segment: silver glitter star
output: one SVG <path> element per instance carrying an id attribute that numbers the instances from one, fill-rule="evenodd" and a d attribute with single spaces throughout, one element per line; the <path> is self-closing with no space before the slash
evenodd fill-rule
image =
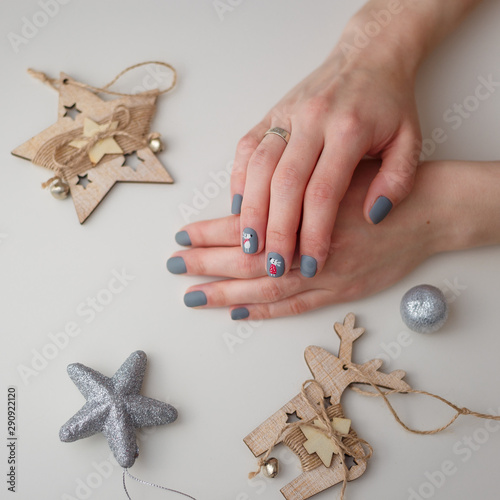
<path id="1" fill-rule="evenodd" d="M 125 468 L 131 467 L 138 455 L 135 428 L 167 424 L 177 420 L 177 410 L 171 405 L 139 395 L 146 369 L 147 357 L 143 351 L 136 351 L 129 356 L 111 379 L 98 372 L 79 363 L 68 365 L 68 374 L 88 402 L 67 422 L 62 426 L 59 434 L 61 441 L 70 442 L 87 437 L 99 432 L 103 433 L 119 465 Z"/>

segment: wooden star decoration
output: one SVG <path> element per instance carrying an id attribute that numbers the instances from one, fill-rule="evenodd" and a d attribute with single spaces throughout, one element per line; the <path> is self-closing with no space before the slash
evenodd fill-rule
<path id="1" fill-rule="evenodd" d="M 338 447 L 327 435 L 315 427 L 326 428 L 326 426 L 319 420 L 314 420 L 314 424 L 316 427 L 308 426 L 307 425 L 301 426 L 301 430 L 307 439 L 303 444 L 304 447 L 309 454 L 316 453 L 322 462 L 326 467 L 330 467 L 334 453 L 339 455 L 340 451 Z M 351 420 L 343 418 L 332 418 L 331 423 L 332 429 L 342 435 L 347 435 L 350 430 Z"/>
<path id="2" fill-rule="evenodd" d="M 90 139 L 101 132 L 114 131 L 117 129 L 118 121 L 114 121 L 110 123 L 101 125 L 86 117 L 84 120 L 83 134 L 85 139 L 71 141 L 69 145 L 76 148 L 81 149 L 89 143 Z M 119 145 L 114 138 L 111 136 L 98 141 L 89 149 L 88 154 L 91 162 L 94 166 L 107 154 L 122 154 L 123 152 Z"/>
<path id="3" fill-rule="evenodd" d="M 80 223 L 85 221 L 114 185 L 117 182 L 173 183 L 172 178 L 148 145 L 149 126 L 155 109 L 157 94 L 151 92 L 121 97 L 106 101 L 62 72 L 58 82 L 59 100 L 57 122 L 12 151 L 13 155 L 21 157 L 53 171 L 54 175 L 61 177 L 68 183 Z M 125 155 L 135 154 L 142 160 L 136 169 L 122 167 L 125 161 Z M 88 181 L 84 187 L 79 180 L 84 177 Z M 69 110 L 78 111 L 70 114 Z"/>

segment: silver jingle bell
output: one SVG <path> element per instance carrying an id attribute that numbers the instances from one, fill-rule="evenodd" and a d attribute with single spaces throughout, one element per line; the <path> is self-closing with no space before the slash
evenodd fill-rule
<path id="1" fill-rule="evenodd" d="M 273 478 L 277 476 L 279 471 L 279 464 L 277 459 L 275 458 L 269 458 L 269 459 L 265 461 L 262 467 L 263 467 L 263 473 L 266 477 L 271 478 Z"/>
<path id="2" fill-rule="evenodd" d="M 160 137 L 158 136 L 153 136 L 149 141 L 148 145 L 152 152 L 156 154 L 164 150 L 164 145 Z"/>
<path id="3" fill-rule="evenodd" d="M 62 179 L 57 177 L 50 183 L 49 188 L 50 192 L 54 198 L 59 199 L 57 200 L 62 200 L 67 198 L 70 190 L 68 183 Z"/>

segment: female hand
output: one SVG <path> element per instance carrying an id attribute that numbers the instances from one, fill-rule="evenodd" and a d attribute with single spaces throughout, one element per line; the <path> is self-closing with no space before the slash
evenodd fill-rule
<path id="1" fill-rule="evenodd" d="M 280 280 L 269 279 L 263 268 L 264 256 L 260 255 L 250 260 L 243 255 L 239 246 L 239 219 L 235 216 L 189 224 L 180 234 L 183 240 L 191 241 L 193 248 L 176 253 L 167 263 L 168 269 L 173 273 L 234 278 L 190 287 L 184 299 L 187 306 L 231 307 L 232 319 L 276 317 L 297 314 L 330 304 L 355 300 L 377 292 L 395 283 L 430 255 L 442 251 L 500 242 L 500 220 L 498 216 L 500 195 L 500 165 L 492 163 L 440 162 L 423 164 L 417 173 L 415 188 L 390 218 L 378 227 L 366 224 L 360 206 L 379 169 L 379 162 L 364 162 L 357 168 L 351 184 L 340 205 L 323 272 L 309 280 L 300 273 L 298 255 L 293 261 L 290 272 Z"/>
<path id="2" fill-rule="evenodd" d="M 382 158 L 382 164 L 364 199 L 357 200 L 366 220 L 376 225 L 384 218 L 392 207 L 400 203 L 411 190 L 420 151 L 420 131 L 414 96 L 414 74 L 398 59 L 380 51 L 375 59 L 369 51 L 353 59 L 348 59 L 337 49 L 327 61 L 285 96 L 238 144 L 232 175 L 233 213 L 238 213 L 238 201 L 243 194 L 239 230 L 244 253 L 259 254 L 265 249 L 268 274 L 273 277 L 283 276 L 291 269 L 300 224 L 301 273 L 309 278 L 322 270 L 328 255 L 331 237 L 339 205 L 348 187 L 355 168 L 365 155 Z M 277 134 L 264 134 L 275 126 L 290 132 L 289 144 Z M 266 266 L 263 259 L 259 258 L 260 265 Z"/>
<path id="3" fill-rule="evenodd" d="M 265 249 L 265 263 L 269 276 L 276 277 L 286 274 L 291 268 L 300 222 L 300 268 L 304 276 L 311 277 L 322 270 L 327 258 L 337 211 L 357 164 L 366 155 L 382 158 L 382 164 L 364 198 L 359 200 L 366 221 L 377 224 L 410 193 L 419 157 L 421 137 L 413 91 L 415 75 L 420 62 L 436 43 L 456 26 L 480 0 L 393 0 L 369 0 L 348 24 L 331 56 L 321 66 L 283 98 L 238 144 L 232 175 L 233 213 L 242 213 L 239 227 L 244 253 L 257 255 Z M 290 133 L 288 146 L 283 138 L 265 131 L 278 127 Z"/>

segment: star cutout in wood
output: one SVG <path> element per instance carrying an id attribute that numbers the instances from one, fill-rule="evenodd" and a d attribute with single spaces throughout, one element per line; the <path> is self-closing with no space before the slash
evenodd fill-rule
<path id="1" fill-rule="evenodd" d="M 129 356 L 111 379 L 98 372 L 79 363 L 68 365 L 68 374 L 88 402 L 60 429 L 60 440 L 66 442 L 70 442 L 87 437 L 100 432 L 104 434 L 119 465 L 125 468 L 132 467 L 138 454 L 135 428 L 167 424 L 176 420 L 177 412 L 174 407 L 166 403 L 140 395 L 141 388 L 146 368 L 147 358 L 145 352 L 137 351 Z"/>
<path id="2" fill-rule="evenodd" d="M 156 104 L 157 94 L 147 93 L 121 97 L 105 101 L 62 72 L 58 84 L 59 98 L 57 122 L 15 149 L 12 154 L 29 160 L 36 164 L 52 170 L 56 177 L 62 164 L 65 180 L 69 185 L 80 223 L 85 221 L 114 185 L 117 181 L 132 182 L 170 183 L 174 182 L 148 145 L 148 139 L 150 123 Z M 124 156 L 135 152 L 143 161 L 136 170 L 122 168 Z M 94 136 L 88 134 L 92 122 L 100 129 L 96 132 L 105 135 L 86 153 L 86 143 L 90 144 Z M 78 182 L 80 176 L 88 175 L 89 184 L 84 189 Z M 78 156 L 79 150 L 69 144 L 75 141 L 80 144 L 82 154 Z M 107 149 L 111 143 L 115 143 L 118 147 Z M 68 113 L 69 109 L 81 111 L 78 113 Z M 116 129 L 112 130 L 114 121 L 117 121 Z M 95 160 L 95 167 L 90 159 Z M 104 145 L 104 150 L 100 149 Z"/>

